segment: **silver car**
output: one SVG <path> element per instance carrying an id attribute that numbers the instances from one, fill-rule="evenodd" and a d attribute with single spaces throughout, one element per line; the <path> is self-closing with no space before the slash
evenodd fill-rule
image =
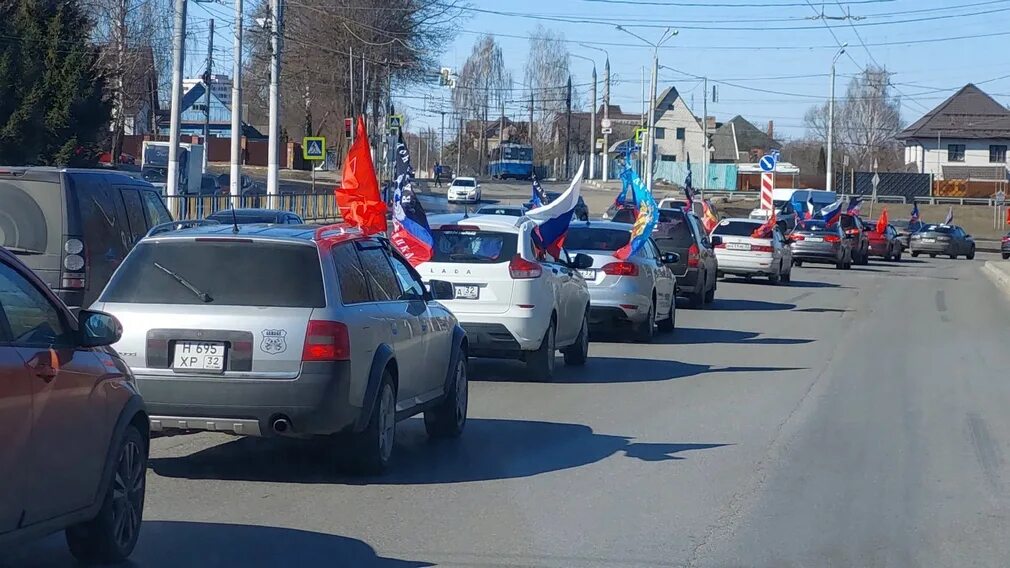
<path id="1" fill-rule="evenodd" d="M 250 436 L 301 437 L 342 434 L 350 441 L 352 464 L 362 471 L 381 471 L 389 462 L 394 442 L 395 422 L 423 411 L 428 435 L 454 437 L 463 432 L 467 409 L 467 339 L 455 317 L 434 298 L 452 298 L 452 285 L 435 280 L 428 293 L 415 270 L 395 252 L 384 238 L 368 237 L 343 225 L 321 227 L 270 225 L 205 225 L 144 238 L 124 261 L 94 306 L 120 319 L 124 332 L 116 348 L 133 371 L 150 410 L 152 430 L 210 430 Z"/>
<path id="2" fill-rule="evenodd" d="M 676 311 L 675 293 L 676 278 L 668 265 L 679 262 L 679 255 L 675 253 L 662 253 L 651 239 L 632 256 L 624 260 L 617 258 L 614 254 L 629 242 L 631 236 L 628 224 L 606 221 L 572 222 L 565 240 L 565 246 L 571 254 L 583 253 L 594 259 L 592 267 L 579 270 L 590 291 L 590 327 L 598 329 L 610 329 L 618 325 L 632 325 L 637 341 L 650 341 L 658 327 L 662 331 L 672 331 L 675 325 Z"/>

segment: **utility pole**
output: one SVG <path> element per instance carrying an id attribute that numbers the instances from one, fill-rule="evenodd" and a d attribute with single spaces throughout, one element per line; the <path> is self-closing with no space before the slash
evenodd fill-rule
<path id="1" fill-rule="evenodd" d="M 179 176 L 179 155 L 180 133 L 182 86 L 182 79 L 184 64 L 184 47 L 186 31 L 187 0 L 174 0 L 173 68 L 172 73 L 172 92 L 170 122 L 170 139 L 166 191 L 166 195 L 169 199 L 169 206 L 176 214 L 179 209 L 179 203 L 174 198 L 181 193 L 178 186 Z"/>
<path id="2" fill-rule="evenodd" d="M 609 122 L 610 90 L 610 73 L 609 54 L 605 62 L 604 73 L 603 112 L 603 120 Z M 602 156 L 603 163 L 602 168 L 603 181 L 609 181 L 609 164 L 610 160 L 609 155 L 609 134 L 604 134 L 604 146 Z"/>
<path id="3" fill-rule="evenodd" d="M 210 119 L 211 87 L 213 55 L 213 45 L 215 20 L 211 19 L 209 23 L 208 51 L 206 69 L 204 78 L 205 96 L 205 116 L 203 132 L 204 151 L 203 156 L 202 172 L 207 174 L 207 167 L 209 160 L 209 139 L 210 129 L 209 125 Z"/>
<path id="4" fill-rule="evenodd" d="M 564 162 L 565 166 L 565 178 L 567 179 L 570 175 L 569 160 L 570 162 L 571 128 L 572 92 L 572 84 L 571 75 L 569 75 L 567 80 L 566 101 L 566 130 L 565 153 L 565 158 Z"/>
<path id="5" fill-rule="evenodd" d="M 702 168 L 701 190 L 702 194 L 702 198 L 704 198 L 704 192 L 707 186 L 708 173 L 709 151 L 708 122 L 707 106 L 708 100 L 708 80 L 706 76 L 704 79 L 703 104 L 703 145 Z"/>
<path id="6" fill-rule="evenodd" d="M 271 61 L 269 95 L 270 99 L 269 108 L 269 135 L 268 158 L 267 193 L 269 207 L 274 208 L 278 207 L 279 185 L 279 162 L 280 140 L 279 109 L 279 86 L 283 25 L 283 0 L 270 0 L 271 52 Z"/>
<path id="7" fill-rule="evenodd" d="M 444 107 L 440 107 L 441 122 L 440 133 L 439 162 L 441 165 L 444 161 L 445 133 L 445 113 Z"/>
<path id="8" fill-rule="evenodd" d="M 503 96 L 500 102 L 501 102 L 501 115 L 499 123 L 499 148 L 504 143 L 505 113 L 505 101 Z"/>
<path id="9" fill-rule="evenodd" d="M 651 85 L 649 103 L 648 109 L 649 113 L 648 120 L 648 143 L 646 163 L 647 171 L 647 188 L 651 193 L 654 175 L 653 168 L 654 162 L 656 131 L 656 103 L 658 75 L 658 47 L 654 52 L 654 56 L 651 77 Z"/>
<path id="10" fill-rule="evenodd" d="M 355 117 L 355 111 L 354 98 L 355 94 L 354 81 L 354 67 L 353 46 L 350 46 L 348 55 L 349 57 L 348 75 L 349 85 L 349 113 L 353 120 Z M 353 125 L 351 131 L 353 136 L 356 129 Z"/>
<path id="11" fill-rule="evenodd" d="M 457 155 L 456 168 L 453 177 L 458 177 L 461 173 L 461 157 L 463 152 L 463 148 L 464 118 L 461 112 L 459 118 L 459 123 L 457 149 Z"/>
<path id="12" fill-rule="evenodd" d="M 232 84 L 232 93 L 230 105 L 231 119 L 231 143 L 229 190 L 232 206 L 236 208 L 239 204 L 241 170 L 242 120 L 242 92 L 241 88 L 242 74 L 242 42 L 243 20 L 243 0 L 234 0 L 235 12 Z"/>
<path id="13" fill-rule="evenodd" d="M 833 127 L 835 88 L 835 66 L 839 57 L 844 53 L 848 43 L 844 43 L 840 48 L 833 58 L 830 73 L 830 92 L 829 101 L 828 132 L 826 164 L 826 185 L 825 190 L 829 191 L 833 190 L 832 180 L 833 172 Z"/>
<path id="14" fill-rule="evenodd" d="M 597 72 L 595 62 L 593 59 L 579 55 L 573 54 L 569 54 L 574 57 L 586 60 L 593 64 L 592 73 L 592 87 L 591 92 L 592 104 L 590 116 L 590 123 L 589 158 L 589 174 L 588 179 L 593 179 L 595 176 L 595 144 L 597 95 Z"/>
<path id="15" fill-rule="evenodd" d="M 361 75 L 360 79 L 361 87 L 361 112 L 363 115 L 367 115 L 366 76 L 365 56 L 362 52 L 361 59 Z M 353 68 L 353 59 L 351 62 Z M 354 94 L 352 90 L 352 99 Z"/>

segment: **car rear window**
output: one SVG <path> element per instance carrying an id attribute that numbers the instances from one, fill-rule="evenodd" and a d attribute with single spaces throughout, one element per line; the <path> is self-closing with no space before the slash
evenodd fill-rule
<path id="1" fill-rule="evenodd" d="M 661 210 L 659 222 L 654 230 L 653 237 L 662 250 L 667 250 L 671 248 L 686 248 L 691 246 L 695 241 L 689 222 L 685 214 L 679 211 Z"/>
<path id="2" fill-rule="evenodd" d="M 820 221 L 806 220 L 798 223 L 796 228 L 797 230 L 813 232 L 835 232 L 834 225 L 830 229 L 824 221 Z"/>
<path id="3" fill-rule="evenodd" d="M 925 231 L 938 233 L 943 234 L 949 234 L 953 233 L 953 227 L 948 226 L 936 225 L 930 225 L 924 229 Z"/>
<path id="4" fill-rule="evenodd" d="M 517 252 L 518 234 L 511 233 L 466 229 L 444 228 L 432 230 L 434 244 L 431 262 L 442 262 L 477 263 L 490 264 L 508 262 Z"/>
<path id="5" fill-rule="evenodd" d="M 180 240 L 142 242 L 129 254 L 102 294 L 100 301 L 118 303 L 222 305 L 272 307 L 323 307 L 325 303 L 319 257 L 315 247 L 293 244 L 223 240 Z M 199 292 L 194 292 L 166 271 L 171 271 Z M 211 300 L 205 302 L 198 293 L 205 293 Z"/>
<path id="6" fill-rule="evenodd" d="M 741 236 L 750 237 L 753 232 L 761 224 L 752 222 L 732 221 L 721 221 L 713 232 L 714 235 L 727 236 Z"/>
<path id="7" fill-rule="evenodd" d="M 223 224 L 232 224 L 236 219 L 239 224 L 270 223 L 278 223 L 278 214 L 275 212 L 246 212 L 236 211 L 233 219 L 231 210 L 222 210 L 207 217 L 208 220 L 213 220 Z"/>
<path id="8" fill-rule="evenodd" d="M 0 244 L 15 251 L 26 253 L 44 253 L 55 254 L 60 252 L 63 230 L 63 209 L 62 202 L 63 194 L 59 183 L 18 180 L 0 180 Z"/>
<path id="9" fill-rule="evenodd" d="M 629 242 L 630 236 L 630 230 L 584 227 L 574 228 L 569 229 L 564 242 L 565 248 L 569 250 L 614 251 L 618 250 Z"/>
<path id="10" fill-rule="evenodd" d="M 524 214 L 523 208 L 519 207 L 482 207 L 476 211 L 480 214 L 503 215 L 508 216 L 514 216 L 518 217 Z"/>

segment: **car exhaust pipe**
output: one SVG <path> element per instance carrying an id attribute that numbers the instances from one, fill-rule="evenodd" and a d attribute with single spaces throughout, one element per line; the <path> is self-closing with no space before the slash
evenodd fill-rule
<path id="1" fill-rule="evenodd" d="M 274 419 L 271 426 L 274 432 L 278 434 L 285 434 L 289 431 L 291 427 L 291 423 L 287 418 L 282 416 Z"/>

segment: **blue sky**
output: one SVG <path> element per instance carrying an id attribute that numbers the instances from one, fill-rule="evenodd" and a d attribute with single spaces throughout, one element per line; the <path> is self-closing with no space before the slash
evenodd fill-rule
<path id="1" fill-rule="evenodd" d="M 613 77 L 612 102 L 634 112 L 641 112 L 642 67 L 651 65 L 652 48 L 615 28 L 619 24 L 654 42 L 668 26 L 680 32 L 660 50 L 660 64 L 677 70 L 660 69 L 659 90 L 674 84 L 701 115 L 703 91 L 700 81 L 689 75 L 708 76 L 718 90 L 719 102 L 709 102 L 709 113 L 722 122 L 739 113 L 763 129 L 768 120 L 774 120 L 777 134 L 785 138 L 803 135 L 802 116 L 810 106 L 827 100 L 830 64 L 839 42 L 848 42 L 847 54 L 839 58 L 837 89 L 842 94 L 849 79 L 868 64 L 881 64 L 896 74 L 892 80 L 902 95 L 903 119 L 909 124 L 969 81 L 974 82 L 1005 104 L 1010 103 L 1010 27 L 1010 0 L 836 0 L 821 2 L 813 0 L 522 0 L 499 1 L 471 0 L 467 18 L 458 23 L 458 34 L 441 58 L 442 65 L 459 70 L 480 33 L 495 33 L 516 80 L 521 82 L 527 51 L 527 34 L 539 24 L 564 34 L 572 52 L 597 60 L 601 81 L 604 53 L 577 45 L 583 41 L 609 51 Z M 416 86 L 400 102 L 412 119 L 412 126 L 438 125 L 438 115 L 424 115 L 418 96 L 429 94 L 436 97 L 450 94 L 435 87 Z M 215 49 L 219 64 L 230 70 L 230 28 L 220 20 Z M 572 59 L 573 81 L 577 86 L 590 81 L 592 64 L 582 59 Z M 194 31 L 206 30 L 207 5 L 191 4 L 189 22 Z M 230 17 L 231 7 L 214 3 L 209 10 Z M 203 64 L 190 54 L 187 75 Z M 852 20 L 812 19 L 822 12 L 833 19 L 850 13 Z M 519 119 L 526 115 L 518 104 L 508 111 Z M 197 41 L 192 50 L 205 50 L 205 43 Z M 966 39 L 938 41 L 965 35 Z M 588 101 L 589 90 L 584 86 L 584 99 Z"/>

